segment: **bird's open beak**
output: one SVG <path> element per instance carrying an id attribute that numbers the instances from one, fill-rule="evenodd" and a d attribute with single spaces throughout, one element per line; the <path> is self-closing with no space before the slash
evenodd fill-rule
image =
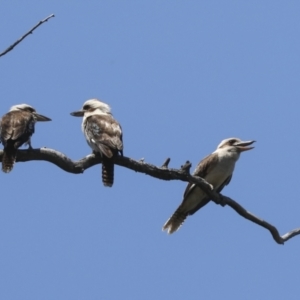
<path id="1" fill-rule="evenodd" d="M 39 113 L 34 113 L 35 116 L 37 121 L 51 121 L 51 119 L 45 116 L 38 114 Z"/>
<path id="2" fill-rule="evenodd" d="M 80 110 L 81 111 L 77 111 L 70 113 L 72 116 L 78 117 L 82 117 L 84 115 L 84 111 Z"/>
<path id="3" fill-rule="evenodd" d="M 243 141 L 235 144 L 235 145 L 241 152 L 243 151 L 247 151 L 252 149 L 255 147 L 247 147 L 250 145 L 254 143 L 256 141 L 252 140 L 254 141 Z"/>

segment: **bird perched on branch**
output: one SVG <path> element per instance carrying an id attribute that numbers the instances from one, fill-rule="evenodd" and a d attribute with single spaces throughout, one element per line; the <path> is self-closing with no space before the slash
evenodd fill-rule
<path id="1" fill-rule="evenodd" d="M 11 107 L 8 113 L 3 116 L 0 123 L 0 141 L 4 146 L 2 162 L 2 171 L 6 173 L 10 172 L 13 168 L 16 158 L 17 149 L 24 144 L 28 144 L 31 149 L 31 137 L 35 130 L 35 123 L 38 121 L 51 121 L 51 119 L 42 115 L 38 114 L 35 109 L 31 106 L 27 104 L 19 104 Z"/>
<path id="2" fill-rule="evenodd" d="M 114 179 L 114 158 L 120 153 L 123 157 L 123 152 L 122 129 L 120 125 L 113 117 L 111 113 L 111 109 L 109 105 L 96 99 L 91 99 L 84 102 L 82 109 L 71 113 L 72 116 L 80 117 L 83 116 L 82 126 L 82 130 L 89 145 L 95 154 L 100 153 L 102 160 L 102 179 L 104 186 L 112 187 Z"/>
<path id="3" fill-rule="evenodd" d="M 255 147 L 248 147 L 256 141 L 242 141 L 237 138 L 229 138 L 222 141 L 214 152 L 206 157 L 199 163 L 194 172 L 193 175 L 201 177 L 213 186 L 215 191 L 221 192 L 225 185 L 228 185 L 231 179 L 234 170 L 235 164 L 239 158 L 241 152 L 253 149 Z M 183 196 L 183 201 L 171 217 L 167 220 L 162 229 L 171 234 L 179 229 L 189 214 L 192 215 L 209 202 L 210 200 L 204 191 L 200 187 L 190 182 L 187 186 Z"/>

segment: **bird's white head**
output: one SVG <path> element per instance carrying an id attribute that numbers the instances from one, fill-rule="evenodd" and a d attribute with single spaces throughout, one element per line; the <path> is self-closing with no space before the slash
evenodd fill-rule
<path id="1" fill-rule="evenodd" d="M 19 104 L 12 106 L 9 111 L 19 111 L 19 110 L 31 112 L 36 112 L 36 110 L 31 106 L 27 104 Z"/>
<path id="2" fill-rule="evenodd" d="M 217 148 L 217 152 L 219 150 L 225 150 L 229 152 L 235 152 L 239 153 L 245 151 L 253 149 L 255 147 L 248 147 L 255 142 L 254 140 L 246 141 L 242 141 L 241 139 L 237 138 L 229 138 L 221 141 Z"/>
<path id="3" fill-rule="evenodd" d="M 88 116 L 97 114 L 101 115 L 102 114 L 109 114 L 111 113 L 111 109 L 109 105 L 97 99 L 91 99 L 86 101 L 85 101 L 81 110 L 77 111 L 71 113 L 72 116 Z"/>
<path id="4" fill-rule="evenodd" d="M 10 108 L 9 112 L 19 111 L 23 111 L 29 113 L 31 113 L 34 117 L 35 121 L 51 121 L 51 119 L 43 115 L 37 113 L 35 108 L 27 104 L 17 104 L 19 105 L 15 105 Z"/>

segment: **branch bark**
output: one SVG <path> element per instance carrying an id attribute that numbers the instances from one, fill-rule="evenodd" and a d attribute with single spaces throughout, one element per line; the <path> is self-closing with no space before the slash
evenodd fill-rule
<path id="1" fill-rule="evenodd" d="M 46 22 L 51 18 L 55 16 L 56 15 L 52 14 L 42 20 L 32 28 L 19 39 L 5 50 L 4 51 L 0 53 L 0 57 L 3 56 L 12 50 L 16 46 L 24 39 L 30 34 L 32 34 L 35 29 L 41 25 Z"/>
<path id="2" fill-rule="evenodd" d="M 240 215 L 258 225 L 263 227 L 269 231 L 274 239 L 278 244 L 282 244 L 295 236 L 300 234 L 300 228 L 297 228 L 281 236 L 275 226 L 261 219 L 248 211 L 235 201 L 227 196 L 224 196 L 216 192 L 212 189 L 212 185 L 203 179 L 197 176 L 192 176 L 189 171 L 191 165 L 188 161 L 179 169 L 172 169 L 167 167 L 170 161 L 168 157 L 161 167 L 146 163 L 142 160 L 138 161 L 127 157 L 118 156 L 115 160 L 115 164 L 132 170 L 137 172 L 146 174 L 153 177 L 164 180 L 179 180 L 196 184 L 200 186 L 205 191 L 212 201 L 223 206 L 228 205 Z M 101 163 L 101 157 L 97 155 L 91 154 L 77 161 L 72 160 L 62 153 L 53 149 L 45 148 L 38 149 L 18 150 L 17 155 L 17 162 L 38 161 L 47 161 L 57 166 L 63 170 L 70 173 L 77 174 L 83 173 L 84 171 L 93 166 Z M 0 161 L 2 161 L 3 151 L 0 149 Z"/>

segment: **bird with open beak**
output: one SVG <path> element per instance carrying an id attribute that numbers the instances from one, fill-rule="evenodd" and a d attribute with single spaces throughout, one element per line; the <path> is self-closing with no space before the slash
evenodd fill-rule
<path id="1" fill-rule="evenodd" d="M 82 109 L 71 113 L 72 116 L 83 117 L 82 126 L 82 130 L 88 144 L 92 149 L 95 154 L 100 154 L 102 158 L 102 179 L 104 186 L 112 187 L 114 179 L 114 158 L 120 153 L 123 157 L 123 150 L 122 129 L 119 123 L 114 118 L 111 113 L 111 109 L 109 105 L 97 99 L 91 99 L 84 102 Z"/>
<path id="2" fill-rule="evenodd" d="M 215 191 L 221 192 L 225 185 L 228 185 L 232 177 L 235 165 L 241 154 L 239 153 L 253 149 L 255 147 L 249 147 L 256 141 L 243 141 L 237 138 L 229 138 L 222 141 L 214 152 L 206 157 L 199 163 L 194 172 L 193 175 L 198 176 L 203 178 L 212 185 Z M 189 183 L 186 188 L 183 197 L 183 201 L 171 217 L 166 222 L 162 228 L 171 234 L 179 229 L 187 217 L 187 216 L 192 215 L 209 202 L 210 200 L 206 194 L 197 184 Z"/>
<path id="3" fill-rule="evenodd" d="M 28 144 L 31 149 L 31 137 L 35 130 L 35 123 L 38 121 L 51 121 L 51 119 L 42 115 L 37 113 L 35 109 L 31 106 L 27 104 L 19 104 L 11 107 L 8 113 L 3 116 L 0 122 L 0 141 L 4 146 L 2 161 L 2 171 L 6 173 L 11 171 L 16 160 L 17 149 L 24 144 Z"/>

